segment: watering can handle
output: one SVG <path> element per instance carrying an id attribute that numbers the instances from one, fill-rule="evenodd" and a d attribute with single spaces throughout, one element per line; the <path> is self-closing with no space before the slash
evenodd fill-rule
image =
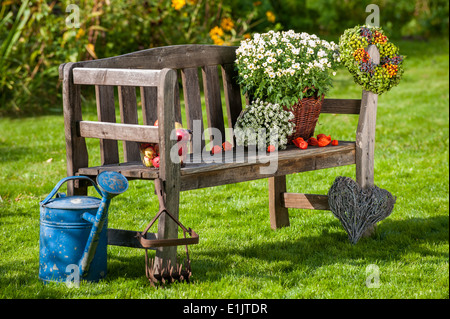
<path id="1" fill-rule="evenodd" d="M 93 180 L 86 176 L 71 176 L 69 177 L 63 178 L 54 188 L 51 192 L 44 200 L 40 202 L 40 205 L 44 205 L 48 203 L 50 200 L 57 192 L 62 185 L 62 184 L 69 180 L 84 179 L 90 181 L 96 190 L 101 196 L 102 194 L 100 190 L 97 186 Z"/>

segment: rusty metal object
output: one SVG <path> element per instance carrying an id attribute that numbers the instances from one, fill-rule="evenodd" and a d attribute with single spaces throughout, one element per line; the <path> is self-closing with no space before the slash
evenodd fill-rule
<path id="1" fill-rule="evenodd" d="M 188 245 L 199 243 L 199 237 L 197 233 L 190 228 L 188 229 L 167 210 L 163 195 L 164 193 L 162 181 L 159 179 L 155 179 L 155 191 L 158 196 L 160 204 L 160 210 L 147 226 L 144 231 L 136 235 L 141 244 L 145 249 L 145 260 L 146 276 L 153 287 L 157 283 L 166 284 L 177 282 L 188 282 L 192 274 L 191 267 L 191 262 L 189 256 Z M 154 259 L 148 257 L 148 249 L 156 247 L 178 246 L 181 245 L 185 245 L 186 257 L 185 267 L 181 264 L 172 265 L 170 259 L 166 266 L 155 265 Z M 163 239 L 145 239 L 146 235 L 150 228 L 163 213 L 167 214 L 183 231 L 183 238 Z M 185 235 L 189 233 L 190 239 Z"/>
<path id="2" fill-rule="evenodd" d="M 170 259 L 166 267 L 160 268 L 158 264 L 155 267 L 154 259 L 148 258 L 147 249 L 145 253 L 146 269 L 146 275 L 151 285 L 155 287 L 158 283 L 163 285 L 178 282 L 185 282 L 189 283 L 190 278 L 192 274 L 189 257 L 187 257 L 187 266 L 183 268 L 183 264 L 179 264 L 177 263 L 175 267 L 171 265 Z"/>

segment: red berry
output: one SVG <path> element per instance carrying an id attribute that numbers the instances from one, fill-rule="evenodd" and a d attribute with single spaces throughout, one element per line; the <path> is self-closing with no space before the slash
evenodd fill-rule
<path id="1" fill-rule="evenodd" d="M 297 138 L 292 141 L 294 144 L 295 145 L 298 147 L 300 147 L 300 143 L 305 140 L 301 137 L 299 137 Z"/>
<path id="2" fill-rule="evenodd" d="M 310 137 L 307 142 L 309 144 L 307 145 L 313 146 L 317 146 L 318 144 L 318 140 L 316 138 L 312 137 Z"/>
<path id="3" fill-rule="evenodd" d="M 227 141 L 225 141 L 222 145 L 224 151 L 229 151 L 233 149 L 233 147 L 231 143 Z"/>
<path id="4" fill-rule="evenodd" d="M 267 149 L 267 152 L 272 152 L 276 151 L 276 149 L 274 145 L 269 145 Z"/>
<path id="5" fill-rule="evenodd" d="M 307 149 L 308 145 L 308 143 L 306 141 L 302 140 L 301 142 L 300 140 L 299 147 L 301 149 Z"/>
<path id="6" fill-rule="evenodd" d="M 337 146 L 338 144 L 338 140 L 332 140 L 331 143 L 333 146 Z"/>
<path id="7" fill-rule="evenodd" d="M 331 139 L 325 138 L 327 137 L 323 137 L 319 139 L 318 142 L 318 146 L 320 147 L 324 147 L 328 145 L 329 143 L 330 145 Z"/>
<path id="8" fill-rule="evenodd" d="M 317 136 L 317 140 L 320 140 L 318 139 L 322 138 L 327 136 L 324 134 L 318 134 Z"/>

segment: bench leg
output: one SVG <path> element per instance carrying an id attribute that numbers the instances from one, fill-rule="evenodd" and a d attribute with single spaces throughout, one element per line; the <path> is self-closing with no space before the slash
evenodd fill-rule
<path id="1" fill-rule="evenodd" d="M 179 215 L 179 196 L 180 192 L 179 185 L 171 185 L 171 187 L 166 184 L 164 187 L 163 195 L 166 208 L 177 220 Z M 177 246 L 170 246 L 168 247 L 160 247 L 156 250 L 155 257 L 155 271 L 164 267 L 170 262 L 171 265 L 175 266 L 177 262 Z M 167 215 L 164 212 L 160 217 L 158 223 L 158 239 L 178 238 L 178 225 Z"/>
<path id="2" fill-rule="evenodd" d="M 286 176 L 277 176 L 275 177 L 268 178 L 269 196 L 269 206 L 270 220 L 271 228 L 274 229 L 290 226 L 289 219 L 288 209 L 282 205 L 281 198 L 281 194 L 286 192 Z"/>
<path id="3" fill-rule="evenodd" d="M 79 183 L 81 182 L 77 180 L 67 181 L 67 195 L 70 196 L 87 196 L 88 194 L 88 186 L 85 184 Z"/>
<path id="4" fill-rule="evenodd" d="M 374 185 L 374 163 L 375 141 L 375 134 L 376 118 L 378 95 L 371 92 L 363 90 L 360 115 L 358 125 L 356 137 L 356 182 L 363 188 L 369 187 Z M 376 224 L 365 231 L 362 237 L 370 237 L 376 232 Z"/>

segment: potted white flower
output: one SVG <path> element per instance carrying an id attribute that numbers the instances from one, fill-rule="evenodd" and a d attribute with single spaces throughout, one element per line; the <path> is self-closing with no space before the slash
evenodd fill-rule
<path id="1" fill-rule="evenodd" d="M 295 131 L 289 138 L 289 142 L 298 137 L 303 137 L 305 140 L 314 134 L 315 125 L 320 114 L 323 98 L 332 85 L 332 78 L 340 61 L 338 47 L 335 43 L 319 39 L 315 34 L 311 35 L 307 33 L 296 33 L 291 30 L 279 32 L 270 31 L 263 34 L 254 34 L 252 38 L 242 41 L 236 52 L 237 56 L 236 63 L 239 75 L 238 82 L 243 87 L 243 92 L 248 94 L 251 98 L 257 98 L 273 104 L 278 104 L 285 109 L 291 111 L 294 115 Z"/>
<path id="2" fill-rule="evenodd" d="M 288 137 L 292 134 L 294 127 L 292 120 L 294 116 L 292 113 L 281 108 L 279 104 L 272 104 L 258 99 L 249 105 L 241 113 L 236 123 L 234 131 L 237 144 L 243 146 L 256 145 L 258 149 L 266 149 L 271 145 L 278 149 L 285 149 L 288 142 Z"/>

